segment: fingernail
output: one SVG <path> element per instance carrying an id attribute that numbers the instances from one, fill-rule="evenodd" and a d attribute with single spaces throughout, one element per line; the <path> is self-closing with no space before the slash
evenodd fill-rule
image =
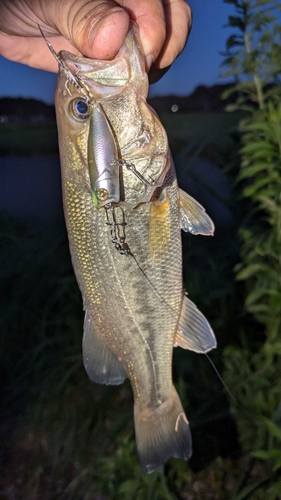
<path id="1" fill-rule="evenodd" d="M 153 64 L 154 64 L 155 60 L 155 59 L 154 55 L 150 54 L 147 56 L 146 57 L 146 71 L 148 72 Z"/>

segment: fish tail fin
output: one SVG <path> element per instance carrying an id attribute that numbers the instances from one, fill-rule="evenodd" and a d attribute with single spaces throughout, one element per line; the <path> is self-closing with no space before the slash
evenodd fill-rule
<path id="1" fill-rule="evenodd" d="M 149 473 L 161 465 L 167 460 L 172 457 L 188 460 L 192 453 L 192 443 L 190 430 L 188 421 L 183 410 L 179 397 L 173 386 L 170 395 L 158 408 L 141 408 L 137 401 L 135 404 L 134 410 L 135 418 L 135 429 L 138 452 L 141 466 L 145 472 Z"/>

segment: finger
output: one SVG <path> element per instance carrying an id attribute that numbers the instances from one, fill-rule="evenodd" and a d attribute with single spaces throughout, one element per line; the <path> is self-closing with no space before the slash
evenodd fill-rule
<path id="1" fill-rule="evenodd" d="M 73 6 L 69 11 L 67 22 L 63 21 L 63 17 L 55 20 L 55 24 L 60 27 L 60 33 L 66 37 L 83 55 L 95 59 L 113 59 L 120 49 L 126 37 L 129 27 L 130 18 L 127 12 L 120 6 L 118 2 L 97 0 L 91 2 L 83 0 L 75 0 Z"/>
<path id="2" fill-rule="evenodd" d="M 129 12 L 130 18 L 138 25 L 140 38 L 146 60 L 146 69 L 149 70 L 151 66 L 157 59 L 161 51 L 165 41 L 166 33 L 166 25 L 163 6 L 163 2 L 160 0 L 124 0 L 123 4 L 125 9 Z"/>
<path id="3" fill-rule="evenodd" d="M 183 0 L 164 0 L 164 5 L 166 21 L 166 40 L 160 55 L 155 66 L 158 68 L 164 68 L 171 65 L 172 63 L 179 55 L 183 50 L 187 41 L 191 29 L 192 19 L 191 9 L 188 4 Z"/>
<path id="4" fill-rule="evenodd" d="M 147 0 L 126 0 L 123 4 L 128 11 L 131 17 L 137 24 L 139 28 L 141 41 L 146 59 L 146 68 L 148 72 L 153 63 L 153 70 L 155 74 L 155 81 L 163 75 L 163 71 L 155 71 L 155 68 L 163 69 L 171 65 L 174 60 L 182 51 L 186 43 L 191 27 L 191 10 L 185 0 L 153 0 L 155 1 Z"/>
<path id="5" fill-rule="evenodd" d="M 40 36 L 38 28 L 39 23 L 47 36 L 54 36 L 60 33 L 62 37 L 51 38 L 56 51 L 64 49 L 96 59 L 111 59 L 115 57 L 125 39 L 129 25 L 129 15 L 138 25 L 148 70 L 155 60 L 155 67 L 162 68 L 170 64 L 184 47 L 191 22 L 191 15 L 190 10 L 184 0 L 164 0 L 166 20 L 164 15 L 163 4 L 161 0 L 122 0 L 115 1 L 93 0 L 50 0 L 44 3 L 37 0 L 2 0 L 0 6 L 0 27 L 7 32 L 27 37 L 19 40 L 11 37 L 9 42 L 3 38 L 4 34 L 0 34 L 0 42 L 1 52 L 4 56 L 30 65 L 39 68 L 56 71 L 56 65 L 46 47 L 43 40 L 33 40 L 32 36 Z M 13 42 L 18 42 L 16 46 L 12 47 Z M 120 3 L 124 6 L 122 10 Z"/>
<path id="6" fill-rule="evenodd" d="M 38 23 L 47 37 L 61 35 L 67 39 L 79 52 L 91 58 L 100 59 L 114 59 L 124 41 L 129 28 L 129 13 L 120 6 L 120 2 L 107 0 L 51 0 L 47 1 L 29 0 L 1 0 L 0 7 L 0 30 L 11 35 L 29 37 L 41 37 L 38 27 Z M 33 47 L 33 43 L 29 39 L 27 47 Z M 60 48 L 66 48 L 63 43 Z M 30 53 L 27 59 L 31 59 Z"/>
<path id="7" fill-rule="evenodd" d="M 192 14 L 189 5 L 183 0 L 164 0 L 164 6 L 166 22 L 166 39 L 160 55 L 157 60 L 155 66 L 156 67 L 161 69 L 171 65 L 173 61 L 177 58 L 184 48 L 190 32 L 192 23 Z"/>
<path id="8" fill-rule="evenodd" d="M 105 59 L 113 59 L 119 50 L 124 41 L 129 28 L 129 24 L 130 18 L 137 23 L 139 29 L 141 41 L 147 64 L 147 71 L 157 58 L 163 46 L 165 39 L 166 29 L 164 12 L 162 0 L 127 0 L 103 1 L 87 2 L 84 6 L 85 0 L 76 1 L 68 18 L 68 23 L 67 28 L 64 32 L 60 27 L 60 32 L 65 36 L 85 55 L 92 58 Z M 59 27 L 63 21 L 62 18 Z"/>
<path id="9" fill-rule="evenodd" d="M 18 62 L 35 68 L 53 72 L 58 72 L 58 64 L 48 48 L 43 38 L 41 39 L 33 37 L 21 37 L 8 35 L 0 32 L 0 39 L 1 55 L 6 58 L 14 62 Z M 64 37 L 52 37 L 52 44 L 57 53 L 61 50 L 67 50 L 77 55 L 81 55 L 78 50 L 73 47 Z"/>

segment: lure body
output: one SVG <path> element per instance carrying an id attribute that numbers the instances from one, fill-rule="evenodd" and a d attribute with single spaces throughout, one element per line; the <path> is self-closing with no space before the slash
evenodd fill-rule
<path id="1" fill-rule="evenodd" d="M 179 189 L 164 129 L 153 110 L 146 103 L 148 85 L 143 56 L 136 29 L 133 24 L 123 46 L 114 61 L 96 61 L 78 57 L 65 52 L 59 54 L 64 64 L 83 85 L 83 94 L 70 82 L 64 69 L 60 70 L 56 93 L 56 105 L 62 173 L 64 208 L 73 265 L 82 294 L 85 311 L 83 350 L 85 368 L 93 381 L 106 384 L 121 384 L 127 376 L 133 388 L 135 403 L 134 412 L 137 444 L 141 465 L 146 472 L 151 472 L 171 456 L 187 459 L 191 456 L 191 439 L 189 425 L 173 383 L 171 369 L 174 344 L 200 352 L 206 352 L 216 346 L 215 337 L 208 322 L 195 306 L 183 293 L 182 276 L 181 228 L 196 234 L 212 234 L 214 227 L 201 205 Z M 80 100 L 88 105 L 84 118 L 75 114 L 75 104 Z"/>
<path id="2" fill-rule="evenodd" d="M 98 103 L 93 103 L 89 108 L 90 122 L 89 126 L 88 149 L 88 165 L 94 203 L 98 209 L 106 203 L 118 203 L 120 200 L 120 187 L 119 170 L 120 170 L 117 146 L 111 127 L 101 107 Z"/>

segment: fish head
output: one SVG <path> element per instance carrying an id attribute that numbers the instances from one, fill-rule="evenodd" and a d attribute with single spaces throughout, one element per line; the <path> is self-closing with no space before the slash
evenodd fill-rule
<path id="1" fill-rule="evenodd" d="M 99 208 L 109 203 L 118 203 L 120 199 L 120 155 L 118 149 L 118 142 L 106 113 L 100 103 L 101 95 L 113 96 L 119 93 L 127 82 L 129 78 L 128 64 L 123 57 L 101 68 L 101 61 L 90 61 L 85 58 L 78 58 L 72 54 L 63 51 L 59 55 L 63 64 L 60 69 L 56 94 L 56 110 L 60 141 L 66 142 L 66 148 L 60 146 L 62 160 L 65 164 L 64 155 L 68 150 L 68 168 L 83 169 L 88 186 L 92 193 L 95 208 Z M 104 84 L 100 83 L 104 70 L 105 72 L 103 80 Z"/>
<path id="2" fill-rule="evenodd" d="M 96 60 L 77 56 L 65 51 L 59 53 L 60 66 L 55 99 L 62 170 L 67 169 L 84 172 L 84 181 L 87 185 L 87 189 L 91 190 L 95 207 L 100 208 L 107 204 L 114 203 L 133 208 L 140 203 L 149 202 L 156 188 L 162 184 L 169 166 L 167 155 L 168 147 L 166 134 L 156 115 L 146 103 L 148 88 L 148 79 L 145 69 L 145 60 L 139 39 L 137 27 L 132 23 L 124 43 L 116 57 L 112 61 Z"/>

